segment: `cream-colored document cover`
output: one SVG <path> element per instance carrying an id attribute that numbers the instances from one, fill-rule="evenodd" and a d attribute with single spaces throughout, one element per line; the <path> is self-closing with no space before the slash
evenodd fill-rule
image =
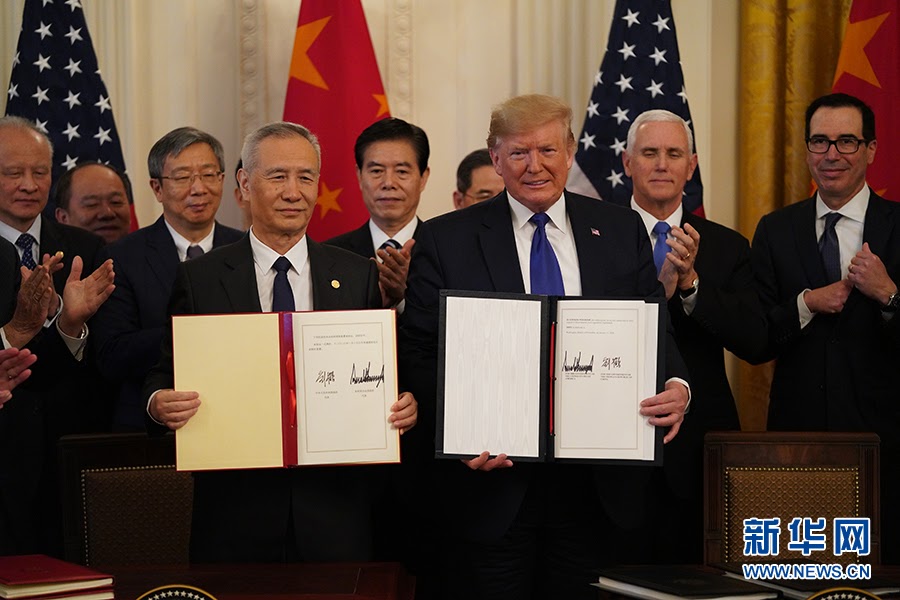
<path id="1" fill-rule="evenodd" d="M 390 310 L 365 310 L 217 315 L 190 315 L 173 317 L 175 390 L 200 392 L 201 408 L 176 435 L 178 470 L 202 470 L 279 467 L 305 465 L 399 462 L 399 433 L 389 424 L 390 406 L 397 400 L 395 313 Z"/>

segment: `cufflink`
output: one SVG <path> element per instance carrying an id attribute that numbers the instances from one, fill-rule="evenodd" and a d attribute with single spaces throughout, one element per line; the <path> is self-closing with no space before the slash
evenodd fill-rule
<path id="1" fill-rule="evenodd" d="M 339 280 L 333 279 L 331 282 L 331 286 L 335 289 L 341 288 L 340 287 L 341 284 L 340 284 Z"/>

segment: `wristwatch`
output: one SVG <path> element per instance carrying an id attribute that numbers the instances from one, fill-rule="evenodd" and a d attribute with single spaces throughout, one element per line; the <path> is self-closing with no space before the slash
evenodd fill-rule
<path id="1" fill-rule="evenodd" d="M 882 311 L 887 312 L 897 312 L 900 308 L 900 289 L 891 295 L 888 300 L 886 304 L 882 307 Z"/>
<path id="2" fill-rule="evenodd" d="M 678 291 L 679 295 L 682 299 L 686 299 L 694 294 L 698 291 L 699 283 L 699 276 L 691 282 L 691 287 L 685 290 L 679 289 Z"/>

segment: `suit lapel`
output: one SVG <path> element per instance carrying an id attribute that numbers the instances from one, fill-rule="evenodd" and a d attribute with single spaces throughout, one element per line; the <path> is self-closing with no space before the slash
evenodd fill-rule
<path id="1" fill-rule="evenodd" d="M 158 220 L 151 226 L 146 239 L 147 251 L 144 256 L 149 268 L 156 278 L 159 284 L 165 288 L 170 288 L 174 282 L 179 261 L 176 246 L 164 221 L 164 217 L 160 216 Z"/>
<path id="2" fill-rule="evenodd" d="M 878 196 L 872 190 L 865 218 L 863 236 L 863 242 L 868 243 L 872 253 L 880 257 L 887 257 L 888 245 L 894 226 L 890 213 L 884 204 L 885 200 Z M 861 301 L 864 296 L 860 291 L 854 288 L 851 292 L 843 308 L 840 321 L 842 322 L 846 319 L 845 315 L 851 314 L 855 305 Z"/>
<path id="3" fill-rule="evenodd" d="M 805 272 L 811 289 L 815 289 L 827 285 L 827 280 L 818 247 L 818 242 L 816 232 L 816 220 L 815 197 L 804 201 L 804 206 L 799 207 L 793 216 L 792 228 L 798 256 Z"/>
<path id="4" fill-rule="evenodd" d="M 328 310 L 341 305 L 338 300 L 343 292 L 341 286 L 335 287 L 332 282 L 340 280 L 335 271 L 335 261 L 322 248 L 320 244 L 316 243 L 307 236 L 307 242 L 310 265 L 310 270 L 314 310 Z"/>
<path id="5" fill-rule="evenodd" d="M 479 242 L 490 277 L 495 291 L 504 291 L 524 293 L 525 289 L 519 260 L 508 200 L 504 193 L 490 201 L 491 205 L 486 212 L 478 236 Z"/>
<path id="6" fill-rule="evenodd" d="M 881 258 L 888 254 L 888 246 L 895 224 L 891 218 L 890 212 L 886 209 L 885 200 L 877 195 L 872 191 L 865 218 L 863 237 L 863 241 L 868 243 L 872 252 Z"/>
<path id="7" fill-rule="evenodd" d="M 229 300 L 233 312 L 263 312 L 260 304 L 253 256 L 248 235 L 237 242 L 222 249 L 224 262 L 226 269 L 221 278 L 222 287 Z"/>
<path id="8" fill-rule="evenodd" d="M 42 217 L 39 247 L 38 264 L 40 264 L 44 254 L 54 254 L 58 252 L 63 252 L 64 257 L 62 262 L 64 267 L 53 275 L 54 285 L 58 293 L 62 294 L 67 279 L 71 270 L 71 262 L 74 257 L 73 253 L 70 248 L 56 223 Z M 82 276 L 87 275 L 82 272 Z"/>
<path id="9" fill-rule="evenodd" d="M 593 222 L 586 206 L 567 193 L 566 198 L 566 207 L 577 252 L 582 290 L 582 296 L 599 296 L 604 294 L 607 288 L 604 270 L 597 257 L 612 257 L 618 255 L 614 248 L 608 247 L 612 242 L 612 237 L 603 231 L 603 223 Z"/>

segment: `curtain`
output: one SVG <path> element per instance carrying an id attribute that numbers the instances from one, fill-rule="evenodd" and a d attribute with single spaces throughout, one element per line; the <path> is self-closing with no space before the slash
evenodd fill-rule
<path id="1" fill-rule="evenodd" d="M 741 5 L 740 26 L 739 154 L 739 198 L 738 215 L 740 231 L 751 240 L 760 217 L 783 206 L 810 197 L 811 179 L 805 163 L 805 107 L 815 98 L 830 92 L 851 0 L 744 0 Z M 755 367 L 741 363 L 738 374 L 738 406 L 744 430 L 764 430 L 773 365 Z"/>

